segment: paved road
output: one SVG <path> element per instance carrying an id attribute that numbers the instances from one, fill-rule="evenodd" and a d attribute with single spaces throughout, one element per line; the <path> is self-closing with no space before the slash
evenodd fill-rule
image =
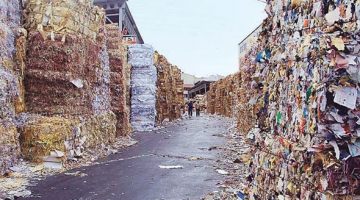
<path id="1" fill-rule="evenodd" d="M 172 125 L 160 130 L 149 132 L 139 132 L 132 135 L 133 138 L 139 141 L 138 145 L 129 148 L 121 149 L 119 154 L 114 154 L 98 161 L 102 164 L 72 170 L 67 173 L 79 171 L 87 176 L 72 176 L 61 174 L 56 175 L 39 182 L 37 186 L 29 188 L 35 196 L 26 199 L 44 199 L 48 200 L 65 199 L 99 199 L 104 200 L 108 199 L 115 200 L 153 200 L 158 199 L 171 200 L 198 199 L 217 189 L 215 184 L 224 178 L 213 169 L 213 163 L 217 160 L 220 150 L 209 150 L 210 147 L 225 145 L 226 139 L 212 135 L 221 133 L 226 130 L 229 125 L 229 119 L 202 116 L 184 120 L 175 125 Z M 184 169 L 161 169 L 158 165 L 171 166 L 181 165 Z M 192 157 L 197 158 L 204 158 L 201 160 L 188 160 Z"/>

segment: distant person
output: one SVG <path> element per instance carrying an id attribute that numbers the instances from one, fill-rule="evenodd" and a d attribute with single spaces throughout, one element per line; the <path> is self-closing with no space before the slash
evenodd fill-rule
<path id="1" fill-rule="evenodd" d="M 192 115 L 193 107 L 193 103 L 191 99 L 188 104 L 188 114 L 190 118 Z"/>
<path id="2" fill-rule="evenodd" d="M 195 106 L 196 112 L 196 116 L 200 116 L 200 112 L 201 106 L 199 102 L 196 102 Z"/>

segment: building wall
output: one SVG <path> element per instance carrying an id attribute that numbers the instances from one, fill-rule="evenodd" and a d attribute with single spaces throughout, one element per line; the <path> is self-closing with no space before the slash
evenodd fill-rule
<path id="1" fill-rule="evenodd" d="M 181 78 L 184 82 L 184 84 L 193 84 L 197 82 L 198 80 L 199 82 L 199 78 L 197 78 L 193 75 L 192 75 L 182 72 L 181 74 Z"/>
<path id="2" fill-rule="evenodd" d="M 251 48 L 252 44 L 254 44 L 256 41 L 261 30 L 261 26 L 259 26 L 244 39 L 238 44 L 238 49 L 239 59 L 243 56 L 244 56 L 246 51 Z"/>

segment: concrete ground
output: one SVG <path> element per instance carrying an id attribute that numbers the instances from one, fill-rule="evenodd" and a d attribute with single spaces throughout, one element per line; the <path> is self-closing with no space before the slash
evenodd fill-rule
<path id="1" fill-rule="evenodd" d="M 76 169 L 60 174 L 48 177 L 44 180 L 38 182 L 36 186 L 27 188 L 32 191 L 33 196 L 25 199 L 42 199 L 53 200 L 60 199 L 64 200 L 71 199 L 99 199 L 104 200 L 108 199 L 117 200 L 121 199 L 126 200 L 151 200 L 160 199 L 169 200 L 200 199 L 212 191 L 219 190 L 216 185 L 219 181 L 224 180 L 223 175 L 218 174 L 213 167 L 218 159 L 220 151 L 215 148 L 226 144 L 226 138 L 216 136 L 225 131 L 230 125 L 230 119 L 215 117 L 203 116 L 197 117 L 187 118 L 174 124 L 170 124 L 166 128 L 149 132 L 136 132 L 132 134 L 133 138 L 139 141 L 137 145 L 120 150 L 120 153 L 111 155 L 103 159 L 98 161 L 100 164 Z M 160 168 L 159 165 L 165 167 L 179 167 L 179 169 L 168 169 Z"/>

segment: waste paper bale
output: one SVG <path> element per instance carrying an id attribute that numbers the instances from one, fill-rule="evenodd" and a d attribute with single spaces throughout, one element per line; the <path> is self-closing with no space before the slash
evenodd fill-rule
<path id="1" fill-rule="evenodd" d="M 20 26 L 20 19 L 21 15 L 20 8 L 20 4 L 18 0 L 2 0 L 0 3 L 0 28 L 1 26 L 0 33 L 0 63 L 5 64 L 8 66 L 6 67 L 12 68 L 12 63 L 13 53 L 15 52 L 14 35 L 12 28 L 16 28 L 16 27 Z"/>
<path id="2" fill-rule="evenodd" d="M 15 104 L 21 95 L 20 81 L 20 77 L 17 73 L 16 69 L 16 64 L 13 59 L 16 51 L 15 39 L 16 33 L 13 32 L 19 28 L 21 15 L 20 8 L 20 2 L 17 0 L 2 0 L 0 3 L 0 74 L 0 147 L 0 175 L 4 174 L 8 169 L 16 164 L 20 153 L 19 149 L 18 132 L 16 128 L 17 123 L 16 118 L 16 113 Z"/>
<path id="3" fill-rule="evenodd" d="M 107 43 L 107 31 L 104 23 L 100 28 L 99 33 L 102 37 L 98 37 L 97 42 L 100 47 L 100 50 L 98 54 L 99 61 L 99 65 L 97 69 L 95 69 L 95 78 L 94 85 L 92 91 L 93 91 L 92 100 L 92 107 L 93 113 L 97 114 L 101 114 L 101 113 L 110 111 L 111 101 L 111 94 L 110 90 L 111 74 L 109 58 Z"/>
<path id="4" fill-rule="evenodd" d="M 19 95 L 19 88 L 18 83 L 15 76 L 13 75 L 11 70 L 6 70 L 4 67 L 3 69 L 0 65 L 0 123 L 14 124 L 16 123 L 15 118 L 15 107 L 14 102 L 15 98 Z"/>
<path id="5" fill-rule="evenodd" d="M 115 113 L 117 121 L 116 126 L 116 136 L 123 136 L 127 135 L 130 131 L 130 126 L 129 101 L 129 86 L 130 78 L 128 74 L 127 57 L 127 48 L 124 48 L 124 44 L 120 30 L 118 28 L 117 24 L 106 24 L 107 36 L 107 49 L 109 56 L 110 78 L 111 106 L 111 110 Z"/>
<path id="6" fill-rule="evenodd" d="M 43 35 L 52 34 L 52 32 L 67 34 L 80 34 L 95 40 L 98 34 L 100 27 L 103 22 L 105 13 L 103 9 L 93 5 L 92 1 L 64 0 L 30 0 L 26 2 L 26 7 L 23 13 L 25 21 L 24 27 L 28 30 L 40 30 Z"/>
<path id="7" fill-rule="evenodd" d="M 19 141 L 18 139 L 19 135 L 16 127 L 17 121 L 16 123 L 15 104 L 15 100 L 19 93 L 18 84 L 16 78 L 12 72 L 12 70 L 6 69 L 0 66 L 0 175 L 4 174 L 8 169 L 7 168 L 15 165 L 20 154 Z"/>
<path id="8" fill-rule="evenodd" d="M 57 117 L 49 117 L 33 116 L 27 119 L 26 123 L 20 130 L 20 139 L 21 151 L 25 159 L 29 160 L 33 162 L 42 162 L 43 157 L 49 155 L 50 151 L 57 150 L 64 152 L 66 152 L 65 141 L 70 140 L 73 136 L 73 127 L 76 123 L 75 121 L 68 119 Z"/>
<path id="9" fill-rule="evenodd" d="M 63 35 L 59 34 L 55 34 L 55 41 L 51 41 L 49 37 L 45 41 L 39 31 L 31 31 L 29 34 L 28 54 L 26 63 L 27 67 L 25 74 L 25 101 L 27 106 L 28 112 L 50 116 L 56 114 L 91 114 L 96 112 L 96 98 L 102 95 L 93 95 L 102 92 L 97 92 L 96 88 L 101 80 L 99 73 L 97 68 L 101 66 L 101 59 L 99 58 L 100 50 L 99 45 L 88 39 L 71 34 L 65 36 L 65 42 L 63 42 Z M 104 103 L 106 106 L 106 98 Z"/>
<path id="10" fill-rule="evenodd" d="M 154 60 L 157 71 L 158 79 L 156 84 L 157 88 L 156 103 L 156 112 L 157 110 L 156 123 L 161 124 L 164 119 L 168 119 L 172 121 L 181 117 L 181 107 L 184 106 L 183 93 L 183 82 L 181 79 L 181 70 L 175 66 L 168 62 L 165 56 L 162 55 L 155 51 Z M 149 75 L 147 74 L 142 76 Z"/>
<path id="11" fill-rule="evenodd" d="M 21 127 L 20 142 L 22 154 L 23 154 L 25 159 L 34 162 L 42 162 L 44 156 L 48 156 L 50 152 L 55 150 L 65 152 L 64 161 L 67 159 L 78 158 L 82 156 L 83 152 L 89 149 L 100 149 L 107 145 L 116 142 L 116 119 L 115 114 L 110 111 L 92 115 L 84 115 L 78 118 L 74 117 L 70 118 L 54 117 L 47 117 L 32 115 L 26 118 L 25 122 Z"/>
<path id="12" fill-rule="evenodd" d="M 27 35 L 27 31 L 23 28 L 16 28 L 15 30 L 14 28 L 15 38 L 15 43 L 16 51 L 14 57 L 14 65 L 13 69 L 15 76 L 16 74 L 18 84 L 19 86 L 19 94 L 17 98 L 15 100 L 15 110 L 16 114 L 18 114 L 25 111 L 26 110 L 25 99 L 25 89 L 24 80 L 25 76 L 26 60 L 26 55 Z"/>
<path id="13" fill-rule="evenodd" d="M 108 112 L 104 112 L 100 114 L 92 116 L 87 116 L 86 119 L 83 124 L 84 130 L 83 128 L 84 133 L 83 134 L 86 138 L 86 140 L 83 147 L 87 148 L 94 149 L 103 147 L 101 146 L 103 145 L 107 145 L 116 142 L 116 122 L 117 124 L 116 116 L 113 112 L 109 111 Z"/>
<path id="14" fill-rule="evenodd" d="M 0 123 L 0 175 L 2 175 L 6 172 L 8 171 L 9 167 L 15 166 L 17 164 L 20 153 L 19 139 L 19 134 L 15 125 L 9 126 L 5 126 Z"/>
<path id="15" fill-rule="evenodd" d="M 157 89 L 156 87 L 157 75 L 157 71 L 154 65 L 154 49 L 149 45 L 145 45 L 135 44 L 133 45 L 129 45 L 128 56 L 128 62 L 131 66 L 131 105 L 130 122 L 133 129 L 137 131 L 151 130 L 155 125 L 156 110 L 155 105 Z M 147 102 L 139 103 L 145 98 L 147 98 Z M 145 76 L 140 76 L 144 74 Z"/>

